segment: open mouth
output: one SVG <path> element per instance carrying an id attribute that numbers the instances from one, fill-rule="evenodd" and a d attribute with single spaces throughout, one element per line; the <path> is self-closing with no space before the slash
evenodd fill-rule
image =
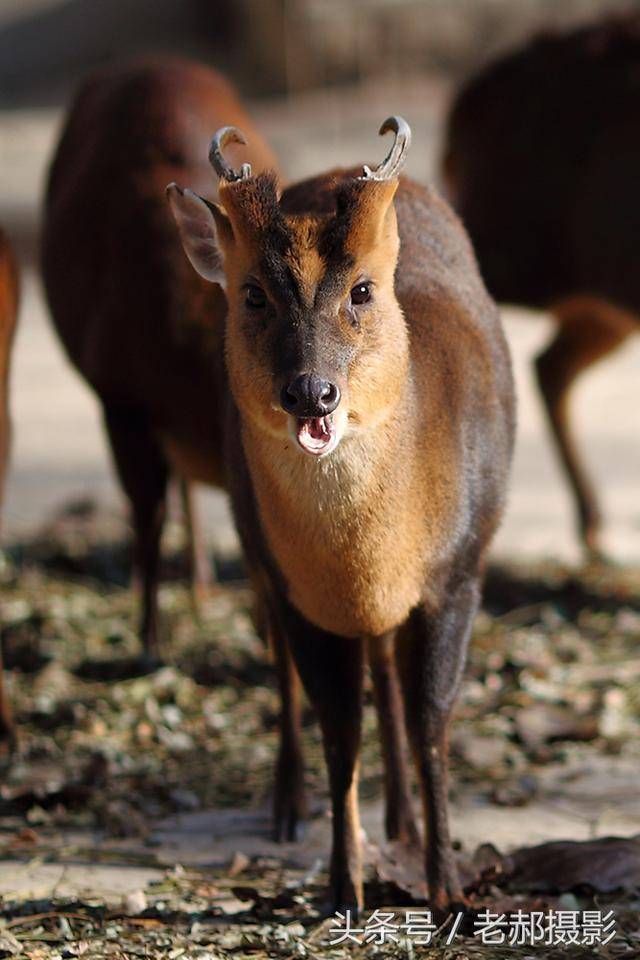
<path id="1" fill-rule="evenodd" d="M 294 418 L 294 433 L 299 446 L 308 454 L 318 457 L 325 455 L 335 448 L 338 437 L 332 414 L 330 414 L 324 417 L 308 418 Z"/>

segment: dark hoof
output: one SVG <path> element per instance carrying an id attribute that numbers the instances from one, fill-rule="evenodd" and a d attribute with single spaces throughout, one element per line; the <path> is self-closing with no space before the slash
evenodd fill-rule
<path id="1" fill-rule="evenodd" d="M 333 912 L 338 911 L 344 915 L 346 910 L 351 911 L 351 918 L 354 919 L 360 914 L 364 906 L 364 899 L 362 886 L 359 882 L 356 887 L 356 881 L 348 875 L 342 875 L 333 879 L 330 886 L 331 898 Z"/>
<path id="2" fill-rule="evenodd" d="M 464 897 L 451 899 L 447 907 L 435 907 L 431 905 L 432 918 L 437 927 L 442 929 L 441 937 L 445 940 L 452 935 L 452 943 L 456 943 L 456 938 L 464 936 L 473 937 L 475 929 L 474 922 L 477 918 L 477 914 Z"/>
<path id="3" fill-rule="evenodd" d="M 276 811 L 274 818 L 273 839 L 275 843 L 302 842 L 306 835 L 307 825 L 303 815 L 296 811 L 288 810 L 290 811 Z"/>
<path id="4" fill-rule="evenodd" d="M 600 522 L 587 522 L 584 523 L 580 532 L 584 553 L 584 560 L 585 564 L 594 566 L 607 565 L 609 561 L 602 547 L 600 532 Z"/>
<path id="5" fill-rule="evenodd" d="M 147 652 L 143 652 L 133 663 L 139 668 L 139 676 L 150 674 L 157 671 L 166 665 L 165 663 L 159 655 Z"/>
<path id="6" fill-rule="evenodd" d="M 319 910 L 321 917 L 325 918 L 334 917 L 339 913 L 345 918 L 349 912 L 352 925 L 360 919 L 362 909 L 358 904 L 350 901 L 336 903 L 331 900 L 323 902 Z"/>
<path id="7" fill-rule="evenodd" d="M 387 840 L 399 842 L 412 849 L 421 849 L 423 844 L 421 835 L 416 822 L 412 817 L 406 817 L 396 822 L 392 821 L 386 825 Z"/>
<path id="8" fill-rule="evenodd" d="M 18 742 L 15 729 L 0 723 L 0 758 L 11 758 L 17 752 Z"/>
<path id="9" fill-rule="evenodd" d="M 588 568 L 610 568 L 616 566 L 615 562 L 604 552 L 598 548 L 593 548 L 586 546 L 584 553 L 584 566 Z"/>
<path id="10" fill-rule="evenodd" d="M 276 843 L 299 842 L 305 837 L 308 810 L 305 793 L 303 768 L 299 753 L 286 751 L 282 746 L 276 768 L 273 801 L 273 836 Z"/>
<path id="11" fill-rule="evenodd" d="M 438 925 L 442 925 L 450 916 L 456 916 L 462 913 L 465 917 L 471 916 L 473 912 L 470 907 L 469 903 L 462 892 L 457 892 L 451 895 L 447 894 L 445 891 L 441 891 L 429 897 L 429 902 L 435 921 Z"/>
<path id="12" fill-rule="evenodd" d="M 80 663 L 74 671 L 75 675 L 83 679 L 107 682 L 114 681 L 132 679 L 150 674 L 156 671 L 164 665 L 162 660 L 145 652 L 136 656 L 112 659 L 89 659 Z"/>

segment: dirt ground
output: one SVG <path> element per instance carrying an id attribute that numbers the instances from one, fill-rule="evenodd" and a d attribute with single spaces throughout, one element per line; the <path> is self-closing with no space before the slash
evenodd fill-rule
<path id="1" fill-rule="evenodd" d="M 134 607 L 130 591 L 121 585 L 128 573 L 122 523 L 109 516 L 77 511 L 63 516 L 40 538 L 11 549 L 3 583 L 3 641 L 20 736 L 16 752 L 0 764 L 0 951 L 14 957 L 115 956 L 349 956 L 349 946 L 332 947 L 331 919 L 325 920 L 330 819 L 319 731 L 310 711 L 304 714 L 304 743 L 311 816 L 302 842 L 277 846 L 270 838 L 271 780 L 277 745 L 277 697 L 266 656 L 252 629 L 250 593 L 230 565 L 195 616 L 190 592 L 180 578 L 180 538 L 177 526 L 169 529 L 162 596 L 164 666 L 148 675 L 137 675 Z M 616 936 L 601 952 L 596 945 L 574 956 L 637 957 L 640 809 L 637 797 L 639 673 L 634 657 L 640 635 L 640 580 L 636 571 L 599 568 L 577 575 L 556 565 L 510 564 L 491 568 L 452 736 L 451 828 L 475 920 L 488 908 L 510 917 L 525 913 L 613 911 Z M 376 725 L 368 692 L 364 726 L 361 788 L 368 909 L 395 913 L 427 907 L 420 852 L 385 842 L 382 830 L 381 771 Z M 475 956 L 478 942 L 469 918 L 454 940 L 460 957 Z M 581 841 L 558 863 L 556 847 L 535 847 L 549 841 Z M 385 944 L 385 955 L 408 956 L 412 944 Z M 553 957 L 558 952 L 538 946 L 535 956 Z M 453 919 L 438 918 L 447 933 Z M 375 942 L 360 949 L 373 956 Z M 515 947 L 506 956 L 528 955 Z"/>
<path id="2" fill-rule="evenodd" d="M 252 630 L 246 586 L 235 578 L 236 539 L 223 496 L 202 490 L 207 535 L 225 577 L 196 618 L 180 574 L 180 531 L 174 523 L 167 536 L 167 585 L 162 591 L 165 666 L 147 678 L 130 675 L 136 644 L 121 499 L 113 480 L 94 400 L 62 356 L 46 317 L 34 263 L 42 176 L 60 117 L 59 110 L 0 114 L 0 218 L 16 241 L 24 267 L 22 308 L 12 378 L 14 449 L 4 521 L 8 558 L 2 573 L 3 638 L 21 732 L 17 755 L 0 772 L 0 957 L 141 956 L 348 956 L 352 950 L 330 946 L 321 913 L 330 827 L 319 736 L 311 715 L 305 721 L 308 781 L 315 811 L 303 844 L 276 846 L 269 837 L 270 784 L 276 739 L 277 705 L 267 663 Z M 531 378 L 530 361 L 551 333 L 548 318 L 508 309 L 504 313 L 519 389 L 520 427 L 509 509 L 495 548 L 496 562 L 487 586 L 487 609 L 479 619 L 453 742 L 452 826 L 477 904 L 503 904 L 503 910 L 615 908 L 619 935 L 601 956 L 639 956 L 634 847 L 616 856 L 624 893 L 611 893 L 611 859 L 589 851 L 576 876 L 538 878 L 536 890 L 525 889 L 475 851 L 489 842 L 501 853 L 551 840 L 589 840 L 640 835 L 640 804 L 637 798 L 639 672 L 635 660 L 640 631 L 639 406 L 636 401 L 640 348 L 637 339 L 581 383 L 575 397 L 576 423 L 605 504 L 607 548 L 620 567 L 574 573 L 578 557 L 567 492 L 555 461 Z M 256 104 L 253 111 L 294 177 L 377 154 L 376 126 L 391 111 L 406 114 L 416 134 L 408 171 L 419 179 L 435 176 L 440 120 L 449 94 L 446 83 L 434 78 L 395 88 L 310 95 L 287 102 Z M 367 846 L 368 905 L 407 908 L 420 893 L 414 861 L 385 847 L 381 829 L 380 770 L 374 722 L 367 711 L 362 797 Z M 472 936 L 453 944 L 450 957 L 475 956 L 479 946 Z M 512 950 L 502 946 L 497 956 L 555 956 L 554 949 Z M 412 942 L 384 945 L 385 955 L 412 956 Z M 595 956 L 595 949 L 574 946 L 572 956 Z M 373 942 L 361 950 L 369 956 L 384 949 Z"/>

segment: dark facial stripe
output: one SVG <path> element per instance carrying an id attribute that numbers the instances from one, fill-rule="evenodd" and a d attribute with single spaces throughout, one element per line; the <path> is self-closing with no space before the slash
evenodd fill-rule
<path id="1" fill-rule="evenodd" d="M 260 265 L 260 269 L 268 284 L 273 297 L 282 304 L 302 306 L 303 302 L 302 294 L 290 264 L 280 252 L 266 242 L 263 251 L 263 255 Z"/>
<path id="2" fill-rule="evenodd" d="M 319 244 L 319 253 L 329 268 L 343 266 L 347 269 L 353 268 L 353 257 L 347 253 L 347 243 L 352 224 L 353 217 L 356 211 L 361 193 L 365 185 L 363 180 L 351 179 L 338 184 L 335 192 L 336 208 L 336 216 L 328 220 L 320 237 Z"/>

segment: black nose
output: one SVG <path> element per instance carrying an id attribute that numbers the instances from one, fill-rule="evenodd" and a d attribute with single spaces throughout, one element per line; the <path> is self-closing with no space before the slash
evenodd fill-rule
<path id="1" fill-rule="evenodd" d="M 281 390 L 281 403 L 285 412 L 301 418 L 322 417 L 328 415 L 336 409 L 340 400 L 340 390 L 336 384 L 312 374 L 305 373 L 297 376 Z"/>

